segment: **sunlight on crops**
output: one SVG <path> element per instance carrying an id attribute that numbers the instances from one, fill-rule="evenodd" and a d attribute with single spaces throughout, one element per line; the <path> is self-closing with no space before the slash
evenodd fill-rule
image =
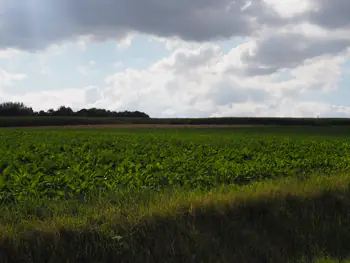
<path id="1" fill-rule="evenodd" d="M 149 188 L 157 190 L 172 186 L 178 186 L 191 189 L 197 188 L 206 189 L 225 184 L 245 184 L 252 181 L 283 176 L 298 176 L 303 178 L 313 173 L 329 173 L 348 169 L 350 158 L 350 138 L 321 138 L 309 136 L 290 137 L 252 134 L 241 132 L 211 132 L 196 130 L 144 132 L 106 130 L 38 130 L 37 129 L 0 130 L 0 173 L 0 201 L 10 202 L 32 198 L 41 198 L 45 197 L 63 199 L 81 196 L 91 192 L 113 191 L 122 188 Z"/>

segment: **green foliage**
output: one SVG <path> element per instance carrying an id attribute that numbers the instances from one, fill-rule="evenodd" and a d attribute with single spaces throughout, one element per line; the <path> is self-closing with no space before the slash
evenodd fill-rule
<path id="1" fill-rule="evenodd" d="M 21 129 L 0 130 L 0 201 L 5 203 L 35 198 L 68 199 L 79 196 L 83 201 L 87 193 L 93 192 L 116 191 L 123 188 L 133 189 L 146 188 L 158 190 L 171 187 L 182 187 L 188 189 L 210 189 L 221 184 L 243 184 L 268 178 L 287 176 L 296 176 L 305 179 L 310 173 L 329 174 L 335 171 L 348 170 L 350 161 L 350 139 L 338 137 L 299 136 L 295 137 L 274 136 L 267 134 L 256 135 L 251 133 L 214 130 L 208 131 L 201 130 L 145 131 L 141 132 L 104 130 L 21 130 Z"/>
<path id="2" fill-rule="evenodd" d="M 32 108 L 26 106 L 22 103 L 18 102 L 5 102 L 0 104 L 0 116 L 30 116 L 34 113 Z"/>
<path id="3" fill-rule="evenodd" d="M 0 262 L 8 263 L 85 262 L 89 263 L 104 262 L 159 262 L 163 263 L 218 262 L 222 263 L 241 262 L 301 263 L 312 262 L 348 262 L 350 247 L 350 231 L 348 222 L 350 221 L 350 176 L 347 172 L 330 176 L 315 175 L 304 181 L 292 177 L 253 183 L 243 187 L 225 187 L 214 189 L 208 192 L 195 190 L 187 191 L 181 188 L 170 191 L 153 192 L 148 189 L 137 192 L 121 191 L 101 198 L 96 197 L 84 203 L 73 201 L 50 202 L 46 200 L 22 202 L 12 206 L 1 206 L 0 223 Z"/>
<path id="4" fill-rule="evenodd" d="M 7 126 L 6 125 L 8 118 L 19 117 L 23 118 L 17 118 L 17 125 L 15 126 L 21 126 L 25 124 L 18 120 L 24 120 L 23 117 L 34 117 L 32 116 L 49 117 L 63 116 L 71 118 L 71 117 L 77 117 L 112 117 L 116 118 L 120 117 L 145 118 L 149 118 L 148 114 L 138 111 L 129 111 L 119 112 L 102 109 L 93 108 L 87 109 L 82 109 L 77 111 L 73 111 L 70 107 L 61 106 L 56 110 L 50 109 L 46 111 L 41 110 L 37 112 L 32 109 L 33 108 L 27 106 L 20 102 L 5 102 L 0 104 L 0 116 L 5 118 L 1 119 L 6 121 L 4 122 L 0 122 L 3 126 Z"/>

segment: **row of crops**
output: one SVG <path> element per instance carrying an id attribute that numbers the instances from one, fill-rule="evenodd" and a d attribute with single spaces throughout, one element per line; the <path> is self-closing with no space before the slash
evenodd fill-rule
<path id="1" fill-rule="evenodd" d="M 314 173 L 330 173 L 349 169 L 350 160 L 350 139 L 334 137 L 294 136 L 282 136 L 264 135 L 242 132 L 238 129 L 230 131 L 195 130 L 119 131 L 104 129 L 76 130 L 2 129 L 0 133 L 0 202 L 20 201 L 30 198 L 68 198 L 85 193 L 114 191 L 123 188 L 151 188 L 156 190 L 174 186 L 206 189 L 223 184 L 244 184 L 252 181 L 283 176 L 294 176 L 305 177 Z"/>

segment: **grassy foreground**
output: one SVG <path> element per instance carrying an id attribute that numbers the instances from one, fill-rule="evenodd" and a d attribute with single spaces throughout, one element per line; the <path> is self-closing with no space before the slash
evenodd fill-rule
<path id="1" fill-rule="evenodd" d="M 350 257 L 350 174 L 345 173 L 330 176 L 312 176 L 308 179 L 302 180 L 291 177 L 254 183 L 241 187 L 225 186 L 209 191 L 163 190 L 159 192 L 147 190 L 132 193 L 125 190 L 108 194 L 91 196 L 83 202 L 73 201 L 35 201 L 0 207 L 0 262 L 175 262 L 337 262 Z"/>

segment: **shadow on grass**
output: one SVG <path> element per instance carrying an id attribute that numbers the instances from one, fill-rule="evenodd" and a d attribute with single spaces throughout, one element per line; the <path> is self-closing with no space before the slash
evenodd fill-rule
<path id="1" fill-rule="evenodd" d="M 175 216 L 154 216 L 144 219 L 132 226 L 111 226 L 111 229 L 118 229 L 120 237 L 112 238 L 103 232 L 62 230 L 54 234 L 38 232 L 27 234 L 14 242 L 9 239 L 0 241 L 0 262 L 152 262 L 212 262 L 274 262 L 313 262 L 316 258 L 327 256 L 341 260 L 350 257 L 350 190 L 341 192 L 337 191 L 324 193 L 315 197 L 302 197 L 290 196 L 241 202 L 228 205 L 208 205 L 183 212 Z"/>

